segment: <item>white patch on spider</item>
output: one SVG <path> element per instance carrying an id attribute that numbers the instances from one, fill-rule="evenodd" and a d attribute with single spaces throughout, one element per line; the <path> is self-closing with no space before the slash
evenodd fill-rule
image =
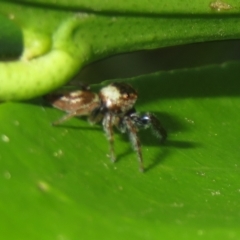
<path id="1" fill-rule="evenodd" d="M 72 99 L 69 101 L 73 104 L 81 102 L 83 100 L 80 98 L 74 98 L 76 99 Z"/>
<path id="2" fill-rule="evenodd" d="M 69 100 L 69 98 L 65 96 L 63 96 L 59 99 L 62 101 L 68 102 Z"/>
<path id="3" fill-rule="evenodd" d="M 93 100 L 93 102 L 99 102 L 100 100 L 98 95 L 96 93 Z"/>
<path id="4" fill-rule="evenodd" d="M 114 103 L 118 102 L 120 100 L 121 96 L 121 94 L 119 90 L 114 86 L 110 86 L 112 85 L 105 87 L 101 90 L 101 94 L 102 94 L 106 101 L 106 106 L 109 107 Z"/>
<path id="5" fill-rule="evenodd" d="M 82 91 L 74 91 L 76 92 L 71 92 L 70 95 L 72 97 L 79 97 L 82 93 Z"/>
<path id="6" fill-rule="evenodd" d="M 78 103 L 82 101 L 82 98 L 80 97 L 82 93 L 82 91 L 74 91 L 76 92 L 72 92 L 68 95 L 70 96 L 63 96 L 61 97 L 61 101 L 68 102 L 70 102 L 74 104 L 74 103 Z"/>

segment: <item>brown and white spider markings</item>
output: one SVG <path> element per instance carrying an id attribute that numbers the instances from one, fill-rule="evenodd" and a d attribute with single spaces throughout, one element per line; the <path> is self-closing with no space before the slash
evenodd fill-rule
<path id="1" fill-rule="evenodd" d="M 139 164 L 140 171 L 144 171 L 143 160 L 140 141 L 137 134 L 139 129 L 151 127 L 155 135 L 162 141 L 166 139 L 167 133 L 157 118 L 151 113 L 137 113 L 134 107 L 137 97 L 137 93 L 135 89 L 128 84 L 120 82 L 116 82 L 102 88 L 98 94 L 91 91 L 88 88 L 84 87 L 80 90 L 66 93 L 54 94 L 56 93 L 50 94 L 45 98 L 55 107 L 68 113 L 57 121 L 52 124 L 57 125 L 75 116 L 88 116 L 89 122 L 93 124 L 102 121 L 104 132 L 105 132 L 110 145 L 110 157 L 113 162 L 116 160 L 114 149 L 113 126 L 117 127 L 122 133 L 128 132 L 134 150 L 136 151 Z"/>

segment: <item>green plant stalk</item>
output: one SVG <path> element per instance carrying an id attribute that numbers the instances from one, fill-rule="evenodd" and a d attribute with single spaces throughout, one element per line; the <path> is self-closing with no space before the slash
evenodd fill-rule
<path id="1" fill-rule="evenodd" d="M 81 67 L 91 62 L 105 57 L 124 52 L 129 52 L 144 49 L 151 49 L 161 47 L 197 42 L 230 39 L 238 39 L 240 36 L 239 26 L 240 22 L 236 8 L 230 9 L 227 13 L 212 11 L 209 6 L 204 14 L 186 14 L 186 10 L 183 14 L 171 14 L 167 15 L 145 14 L 139 11 L 139 14 L 118 14 L 113 12 L 112 14 L 97 13 L 82 13 L 61 9 L 62 10 L 51 8 L 46 10 L 46 6 L 23 5 L 11 3 L 0 2 L 1 12 L 6 16 L 11 15 L 14 22 L 20 26 L 24 35 L 24 41 L 25 45 L 23 53 L 19 61 L 0 64 L 1 79 L 0 86 L 0 100 L 18 100 L 27 99 L 42 95 L 63 85 L 67 82 L 79 71 Z"/>

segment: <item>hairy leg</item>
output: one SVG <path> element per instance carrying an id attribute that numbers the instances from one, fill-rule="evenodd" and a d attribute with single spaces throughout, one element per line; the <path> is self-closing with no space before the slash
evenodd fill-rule
<path id="1" fill-rule="evenodd" d="M 154 115 L 150 113 L 148 113 L 147 116 L 149 117 L 152 129 L 154 134 L 163 141 L 165 141 L 167 137 L 167 133 L 165 129 L 163 127 L 161 123 L 155 116 L 156 115 Z"/>
<path id="2" fill-rule="evenodd" d="M 103 127 L 110 145 L 110 158 L 113 163 L 114 161 L 115 163 L 116 159 L 114 151 L 114 145 L 113 128 L 113 116 L 111 114 L 107 113 L 106 113 L 103 119 Z"/>
<path id="3" fill-rule="evenodd" d="M 129 134 L 130 139 L 132 143 L 132 145 L 137 154 L 137 156 L 139 164 L 139 169 L 142 173 L 144 170 L 143 161 L 141 148 L 141 144 L 137 134 L 137 128 L 135 126 L 134 122 L 132 122 L 131 118 L 125 116 L 124 123 Z"/>

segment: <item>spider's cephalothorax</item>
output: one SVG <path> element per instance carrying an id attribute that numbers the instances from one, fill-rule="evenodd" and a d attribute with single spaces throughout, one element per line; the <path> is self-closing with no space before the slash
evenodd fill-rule
<path id="1" fill-rule="evenodd" d="M 168 135 L 157 118 L 153 114 L 149 113 L 140 114 L 135 110 L 134 106 L 137 99 L 137 92 L 129 84 L 117 82 L 102 88 L 98 94 L 92 92 L 86 88 L 77 91 L 60 94 L 51 94 L 47 96 L 47 98 L 53 106 L 67 112 L 67 115 L 54 123 L 54 125 L 59 124 L 68 119 L 75 116 L 79 116 L 88 115 L 90 123 L 96 123 L 102 120 L 103 127 L 110 144 L 110 157 L 112 161 L 116 160 L 114 152 L 113 126 L 115 126 L 123 133 L 127 132 L 128 133 L 134 149 L 136 151 L 140 167 L 140 171 L 144 170 L 142 157 L 141 146 L 137 133 L 139 129 L 151 127 L 155 135 L 162 140 L 165 140 Z"/>
<path id="2" fill-rule="evenodd" d="M 116 114 L 120 114 L 120 115 L 125 113 L 133 107 L 137 99 L 137 93 L 130 85 L 121 83 L 114 83 L 112 84 L 107 86 L 101 89 L 99 95 L 103 105 L 108 111 Z"/>

